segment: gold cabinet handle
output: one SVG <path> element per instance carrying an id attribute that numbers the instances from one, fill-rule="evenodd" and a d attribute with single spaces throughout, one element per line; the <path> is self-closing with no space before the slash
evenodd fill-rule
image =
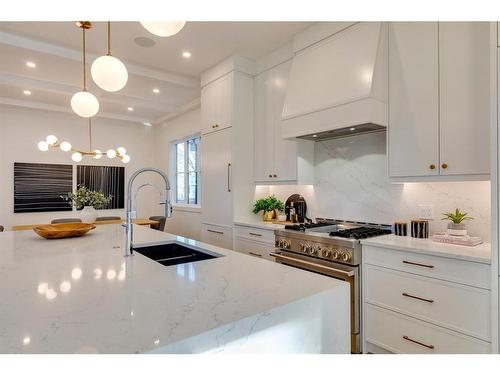
<path id="1" fill-rule="evenodd" d="M 272 178 L 272 174 L 269 174 L 268 177 L 271 178 Z"/>
<path id="2" fill-rule="evenodd" d="M 434 345 L 425 344 L 416 340 L 413 339 L 405 335 L 402 338 L 406 340 L 414 343 L 425 347 L 429 349 L 434 349 Z"/>
<path id="3" fill-rule="evenodd" d="M 272 176 L 275 178 L 278 176 L 275 174 Z"/>
<path id="4" fill-rule="evenodd" d="M 425 298 L 412 295 L 405 292 L 403 292 L 402 295 L 406 297 L 422 301 L 430 303 L 433 303 L 434 301 L 435 300 Z"/>
<path id="5" fill-rule="evenodd" d="M 444 163 L 440 166 L 444 169 L 447 169 L 448 167 L 449 166 L 445 163 Z"/>
<path id="6" fill-rule="evenodd" d="M 262 237 L 262 234 L 257 233 L 249 232 L 249 236 L 250 235 L 258 237 Z"/>
<path id="7" fill-rule="evenodd" d="M 249 253 L 247 254 L 258 257 L 262 257 L 262 254 L 259 254 L 249 251 Z"/>
<path id="8" fill-rule="evenodd" d="M 223 235 L 224 233 L 225 232 L 213 230 L 211 229 L 207 229 L 207 231 L 213 233 Z"/>
<path id="9" fill-rule="evenodd" d="M 430 164 L 429 167 L 429 169 L 434 170 L 436 168 L 435 164 Z"/>
<path id="10" fill-rule="evenodd" d="M 410 265 L 418 266 L 428 268 L 435 268 L 433 267 L 435 266 L 431 265 L 420 263 L 404 260 L 403 259 L 402 263 Z"/>

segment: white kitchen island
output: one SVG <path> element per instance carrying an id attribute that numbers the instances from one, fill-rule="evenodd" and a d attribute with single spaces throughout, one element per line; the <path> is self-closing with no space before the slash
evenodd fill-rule
<path id="1" fill-rule="evenodd" d="M 295 353 L 349 353 L 349 285 L 345 282 L 169 234 L 134 225 L 135 245 L 176 242 L 199 251 L 220 255 L 213 259 L 166 267 L 138 253 L 128 259 L 123 256 L 123 228 L 118 225 L 103 225 L 81 238 L 46 240 L 29 231 L 0 233 L 0 296 L 0 353 L 201 353 L 210 352 Z"/>

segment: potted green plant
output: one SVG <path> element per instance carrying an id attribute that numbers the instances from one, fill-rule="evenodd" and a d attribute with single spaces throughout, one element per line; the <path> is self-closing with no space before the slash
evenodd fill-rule
<path id="1" fill-rule="evenodd" d="M 262 198 L 257 200 L 254 205 L 253 212 L 254 214 L 258 214 L 259 212 L 263 211 L 263 221 L 269 221 L 273 220 L 276 216 L 276 210 L 280 211 L 284 211 L 284 202 L 279 199 L 273 195 L 266 198 Z"/>
<path id="2" fill-rule="evenodd" d="M 80 215 L 83 223 L 93 223 L 98 217 L 96 209 L 101 209 L 107 206 L 112 201 L 112 195 L 106 196 L 102 193 L 97 191 L 93 191 L 82 185 L 78 185 L 76 193 L 69 192 L 66 196 L 61 196 L 64 200 L 69 202 L 70 205 L 74 206 L 78 209 L 82 209 Z"/>
<path id="3" fill-rule="evenodd" d="M 473 218 L 467 215 L 469 213 L 461 212 L 458 208 L 453 212 L 447 213 L 443 213 L 444 217 L 443 216 L 442 220 L 447 220 L 451 221 L 448 224 L 447 231 L 448 235 L 463 236 L 467 235 L 467 232 L 465 222 L 467 220 L 473 220 Z"/>

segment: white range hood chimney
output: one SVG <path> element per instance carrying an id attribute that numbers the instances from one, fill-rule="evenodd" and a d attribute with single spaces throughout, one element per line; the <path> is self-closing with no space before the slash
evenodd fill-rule
<path id="1" fill-rule="evenodd" d="M 282 138 L 302 138 L 315 140 L 340 137 L 357 133 L 384 130 L 387 124 L 388 69 L 387 60 L 387 25 L 380 22 L 362 22 L 353 25 L 296 53 L 293 59 L 282 117 Z"/>

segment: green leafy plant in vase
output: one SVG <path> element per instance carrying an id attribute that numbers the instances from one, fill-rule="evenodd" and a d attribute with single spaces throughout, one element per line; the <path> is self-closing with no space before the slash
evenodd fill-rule
<path id="1" fill-rule="evenodd" d="M 273 195 L 266 198 L 258 199 L 255 203 L 252 213 L 257 214 L 262 211 L 263 213 L 263 221 L 269 221 L 273 220 L 276 216 L 276 210 L 280 211 L 284 211 L 284 202 L 279 199 Z"/>
<path id="2" fill-rule="evenodd" d="M 93 223 L 98 217 L 96 209 L 103 209 L 111 202 L 113 197 L 110 195 L 106 196 L 102 193 L 97 191 L 93 191 L 82 185 L 78 185 L 76 193 L 69 192 L 66 196 L 60 196 L 71 205 L 82 210 L 80 214 L 83 223 Z"/>
<path id="3" fill-rule="evenodd" d="M 467 235 L 467 232 L 465 222 L 468 220 L 473 220 L 473 217 L 468 216 L 468 213 L 462 212 L 458 208 L 453 212 L 443 213 L 444 217 L 441 219 L 450 221 L 448 224 L 447 231 L 448 235 L 463 236 Z"/>

